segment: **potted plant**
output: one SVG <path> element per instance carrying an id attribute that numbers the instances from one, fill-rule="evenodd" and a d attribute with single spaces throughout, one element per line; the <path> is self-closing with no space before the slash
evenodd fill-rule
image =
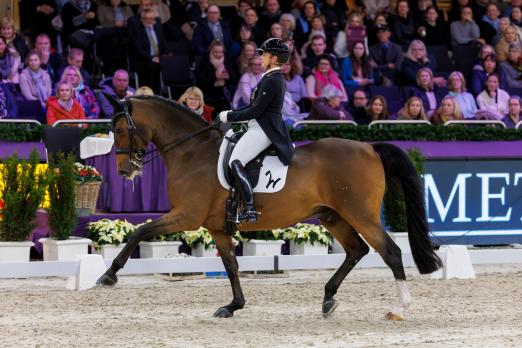
<path id="1" fill-rule="evenodd" d="M 127 221 L 118 219 L 114 220 L 106 219 L 102 219 L 95 222 L 88 223 L 87 232 L 88 236 L 92 241 L 92 245 L 94 249 L 94 252 L 102 255 L 104 259 L 114 259 L 123 248 L 131 233 L 135 230 L 135 226 Z"/>
<path id="2" fill-rule="evenodd" d="M 99 172 L 94 167 L 75 162 L 75 206 L 79 216 L 85 216 L 95 214 L 97 200 L 103 178 Z"/>
<path id="3" fill-rule="evenodd" d="M 202 257 L 213 257 L 218 256 L 218 252 L 211 235 L 205 227 L 201 227 L 195 231 L 186 231 L 182 233 L 181 237 L 185 242 L 192 250 L 191 256 Z"/>
<path id="4" fill-rule="evenodd" d="M 75 237 L 71 237 L 71 233 L 75 229 L 77 222 L 77 218 L 75 204 L 75 183 L 76 175 L 74 155 L 59 153 L 56 158 L 50 157 L 48 170 L 49 184 L 48 188 L 49 198 L 48 216 L 49 226 L 51 231 L 50 238 L 42 238 L 38 240 L 43 245 L 43 251 L 44 261 L 72 261 L 76 260 L 78 255 L 88 254 L 88 247 L 91 243 L 90 239 Z"/>
<path id="5" fill-rule="evenodd" d="M 390 180 L 387 184 L 387 190 L 384 199 L 384 217 L 387 227 L 388 225 L 387 232 L 394 241 L 400 248 L 402 252 L 411 254 L 407 230 L 406 207 L 403 193 L 398 180 Z M 412 161 L 417 171 L 421 176 L 424 172 L 424 158 L 421 152 L 416 149 L 410 149 L 408 152 L 408 156 Z"/>
<path id="6" fill-rule="evenodd" d="M 30 249 L 35 243 L 26 240 L 35 226 L 36 211 L 42 203 L 44 199 L 48 181 L 47 172 L 36 169 L 39 163 L 39 154 L 34 150 L 30 153 L 29 160 L 20 160 L 16 154 L 4 161 L 1 171 L 1 179 L 0 184 L 1 188 L 3 205 L 0 208 L 0 261 L 7 262 L 20 262 L 29 261 Z"/>
<path id="7" fill-rule="evenodd" d="M 179 254 L 179 247 L 182 245 L 180 233 L 175 232 L 167 234 L 164 234 L 154 238 L 153 240 L 140 242 L 140 258 L 166 258 L 175 256 Z M 137 228 L 144 224 L 152 221 L 150 218 L 143 223 L 135 226 Z"/>
<path id="8" fill-rule="evenodd" d="M 243 238 L 247 237 L 249 238 L 243 241 L 243 256 L 266 256 L 281 255 L 281 248 L 285 241 L 281 239 L 282 235 L 279 230 L 267 230 L 265 231 L 247 232 Z"/>
<path id="9" fill-rule="evenodd" d="M 305 223 L 299 223 L 294 226 L 282 229 L 283 239 L 290 241 L 290 254 L 294 255 L 313 254 L 328 254 L 328 247 L 332 241 L 332 237 L 322 225 L 317 225 Z"/>

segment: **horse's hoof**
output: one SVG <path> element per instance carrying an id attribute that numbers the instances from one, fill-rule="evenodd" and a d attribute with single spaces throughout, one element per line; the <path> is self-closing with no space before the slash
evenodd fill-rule
<path id="1" fill-rule="evenodd" d="M 231 312 L 228 308 L 224 307 L 221 307 L 215 312 L 213 316 L 219 318 L 228 318 L 233 316 L 233 312 Z"/>
<path id="2" fill-rule="evenodd" d="M 326 318 L 330 316 L 334 311 L 337 307 L 339 303 L 334 299 L 330 299 L 332 300 L 325 301 L 323 304 L 322 308 L 323 318 Z"/>
<path id="3" fill-rule="evenodd" d="M 114 286 L 117 282 L 118 280 L 116 275 L 108 276 L 110 275 L 104 274 L 97 280 L 96 284 L 98 285 L 105 286 Z"/>
<path id="4" fill-rule="evenodd" d="M 400 321 L 404 320 L 404 317 L 400 314 L 395 313 L 391 312 L 389 312 L 385 315 L 385 319 L 392 321 Z"/>

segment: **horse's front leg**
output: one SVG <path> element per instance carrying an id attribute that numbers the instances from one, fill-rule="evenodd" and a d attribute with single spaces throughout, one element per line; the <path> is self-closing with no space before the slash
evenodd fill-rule
<path id="1" fill-rule="evenodd" d="M 100 285 L 111 286 L 116 284 L 118 280 L 116 274 L 125 264 L 132 253 L 141 241 L 147 240 L 154 237 L 162 234 L 193 229 L 195 225 L 184 214 L 174 213 L 170 212 L 153 221 L 142 226 L 135 230 L 131 235 L 126 245 L 113 261 L 111 266 L 96 282 Z"/>
<path id="2" fill-rule="evenodd" d="M 217 247 L 221 255 L 222 261 L 226 270 L 232 287 L 233 299 L 231 303 L 225 306 L 218 308 L 213 317 L 227 318 L 232 317 L 235 310 L 243 308 L 245 303 L 244 297 L 239 280 L 239 276 L 238 265 L 235 253 L 235 249 L 231 235 L 227 235 L 222 231 L 210 231 L 213 237 Z"/>

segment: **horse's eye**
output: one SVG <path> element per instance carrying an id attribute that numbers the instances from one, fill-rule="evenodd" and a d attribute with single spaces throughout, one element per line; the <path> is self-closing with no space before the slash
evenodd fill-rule
<path id="1" fill-rule="evenodd" d="M 124 131 L 123 128 L 116 128 L 115 131 L 116 134 L 123 134 Z"/>

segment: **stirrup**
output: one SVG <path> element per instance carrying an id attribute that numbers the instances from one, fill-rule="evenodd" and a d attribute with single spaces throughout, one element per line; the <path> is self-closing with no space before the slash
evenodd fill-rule
<path id="1" fill-rule="evenodd" d="M 257 222 L 257 218 L 258 212 L 254 210 L 249 210 L 242 212 L 237 215 L 237 220 L 235 221 L 240 221 L 250 222 L 254 223 Z"/>

